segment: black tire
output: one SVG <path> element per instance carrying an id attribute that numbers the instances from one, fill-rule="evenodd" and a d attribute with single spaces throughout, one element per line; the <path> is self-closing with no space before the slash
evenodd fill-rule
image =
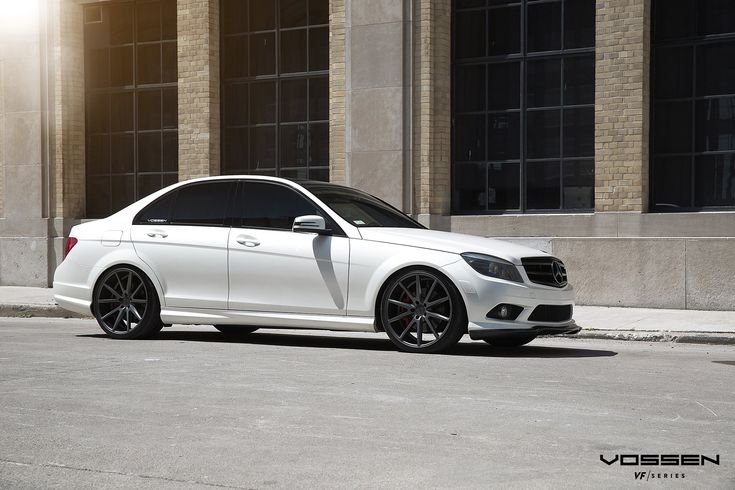
<path id="1" fill-rule="evenodd" d="M 259 329 L 258 327 L 235 325 L 213 325 L 216 329 L 225 334 L 230 335 L 243 335 L 252 333 Z"/>
<path id="2" fill-rule="evenodd" d="M 131 266 L 119 266 L 105 272 L 98 281 L 93 294 L 92 311 L 101 328 L 109 337 L 119 339 L 140 339 L 150 337 L 159 332 L 163 326 L 160 317 L 160 303 L 156 290 L 149 278 L 140 270 Z"/>
<path id="3" fill-rule="evenodd" d="M 418 267 L 402 271 L 394 276 L 386 283 L 379 301 L 379 311 L 378 318 L 389 339 L 402 351 L 416 353 L 437 353 L 455 346 L 467 330 L 467 321 L 465 307 L 459 292 L 450 280 L 436 271 L 428 268 Z M 425 342 L 424 335 L 429 339 Z"/>
<path id="4" fill-rule="evenodd" d="M 519 347 L 528 344 L 536 338 L 536 335 L 518 335 L 516 336 L 501 337 L 490 339 L 484 339 L 484 341 L 491 345 L 495 347 L 502 348 L 510 348 Z"/>

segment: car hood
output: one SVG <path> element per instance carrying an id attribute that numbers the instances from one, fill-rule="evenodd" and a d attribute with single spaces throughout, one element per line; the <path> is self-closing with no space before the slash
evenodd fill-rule
<path id="1" fill-rule="evenodd" d="M 508 261 L 521 266 L 521 258 L 526 257 L 550 256 L 539 250 L 499 240 L 463 234 L 437 231 L 424 229 L 364 227 L 359 229 L 363 239 L 368 240 L 409 246 L 459 254 L 467 252 L 472 252 L 491 255 Z"/>

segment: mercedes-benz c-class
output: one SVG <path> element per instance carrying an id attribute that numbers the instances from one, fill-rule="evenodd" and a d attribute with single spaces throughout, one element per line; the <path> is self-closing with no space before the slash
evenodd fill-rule
<path id="1" fill-rule="evenodd" d="M 579 331 L 573 320 L 574 292 L 562 261 L 541 251 L 493 239 L 429 230 L 387 203 L 356 189 L 320 182 L 299 182 L 264 176 L 220 176 L 177 183 L 144 198 L 105 219 L 74 225 L 67 239 L 65 257 L 54 274 L 54 296 L 59 305 L 74 312 L 92 314 L 106 334 L 116 339 L 148 338 L 170 324 L 211 324 L 225 334 L 249 334 L 262 327 L 382 332 L 401 350 L 412 352 L 439 352 L 454 346 L 464 334 L 500 347 L 525 345 L 539 335 L 572 334 Z"/>

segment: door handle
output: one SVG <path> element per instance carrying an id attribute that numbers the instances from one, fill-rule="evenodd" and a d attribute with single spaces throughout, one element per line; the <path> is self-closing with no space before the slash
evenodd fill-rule
<path id="1" fill-rule="evenodd" d="M 153 238 L 158 236 L 162 238 L 166 238 L 168 235 L 168 234 L 162 231 L 152 231 L 147 233 L 147 236 Z"/>
<path id="2" fill-rule="evenodd" d="M 236 238 L 237 243 L 238 243 L 247 247 L 255 247 L 260 245 L 260 242 L 252 238 L 240 237 Z"/>

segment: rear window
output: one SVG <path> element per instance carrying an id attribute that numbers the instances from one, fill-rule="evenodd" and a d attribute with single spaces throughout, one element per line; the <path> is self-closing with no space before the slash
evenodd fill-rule
<path id="1" fill-rule="evenodd" d="M 232 181 L 215 181 L 184 186 L 158 199 L 142 210 L 136 218 L 135 224 L 172 224 L 196 226 L 221 226 L 226 225 L 228 206 L 236 184 Z"/>

